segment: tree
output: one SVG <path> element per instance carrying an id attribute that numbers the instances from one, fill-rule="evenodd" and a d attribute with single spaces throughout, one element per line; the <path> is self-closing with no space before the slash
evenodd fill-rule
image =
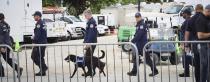
<path id="1" fill-rule="evenodd" d="M 113 4 L 116 4 L 117 0 L 64 0 L 64 5 L 67 6 L 70 14 L 77 16 L 83 13 L 83 11 L 89 8 L 91 9 L 93 13 L 99 13 L 100 9 L 104 7 L 109 6 Z"/>
<path id="2" fill-rule="evenodd" d="M 136 4 L 137 4 L 138 0 L 64 0 L 64 4 L 63 5 L 67 7 L 69 14 L 73 15 L 78 16 L 83 13 L 83 11 L 89 8 L 91 9 L 93 13 L 98 13 L 100 12 L 100 8 L 101 9 L 108 6 L 113 5 L 119 2 L 124 5 L 131 4 L 129 3 Z M 60 4 L 61 0 L 43 0 L 43 6 L 60 6 L 61 2 Z M 139 1 L 154 2 L 160 2 L 160 0 L 141 0 Z"/>

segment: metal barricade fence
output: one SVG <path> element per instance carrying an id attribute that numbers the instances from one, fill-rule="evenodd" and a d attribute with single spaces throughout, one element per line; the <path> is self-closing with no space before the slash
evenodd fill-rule
<path id="1" fill-rule="evenodd" d="M 145 62 L 144 63 L 144 82 L 207 82 L 208 79 L 210 81 L 210 71 L 210 45 L 210 41 L 151 41 L 145 45 L 143 52 L 143 57 Z M 149 78 L 148 73 L 153 73 L 158 73 L 157 75 L 150 77 Z M 147 60 L 152 60 L 152 65 L 151 69 L 148 69 L 150 65 Z M 155 67 L 157 67 L 158 72 L 157 72 Z M 149 65 L 148 67 L 146 66 Z"/>
<path id="2" fill-rule="evenodd" d="M 19 68 L 17 62 L 15 60 L 17 59 L 14 54 L 13 50 L 10 46 L 6 45 L 0 45 L 0 82 L 13 82 L 11 81 L 15 82 L 15 80 L 18 76 L 19 75 L 18 68 Z"/>
<path id="3" fill-rule="evenodd" d="M 131 45 L 134 50 L 134 54 L 139 54 L 135 45 L 131 43 L 125 43 L 103 44 L 94 44 L 90 43 L 92 44 L 32 44 L 22 45 L 16 56 L 17 60 L 19 66 L 23 68 L 23 72 L 21 77 L 15 78 L 14 77 L 14 82 L 141 82 L 143 78 L 140 78 L 139 73 L 140 73 L 144 74 L 138 70 L 136 76 L 132 77 L 127 75 L 127 71 L 128 72 L 132 69 L 133 65 L 129 62 L 131 58 L 129 57 L 132 56 L 130 52 L 126 53 L 127 52 L 123 52 L 121 48 L 119 48 L 119 45 Z M 86 74 L 88 70 L 87 67 L 90 64 L 93 69 L 91 71 L 97 70 L 95 75 L 91 77 L 89 76 L 85 78 L 82 74 L 85 75 L 82 69 L 78 68 L 78 69 L 74 76 L 70 78 L 71 74 L 72 75 L 75 68 L 76 67 L 79 67 L 82 62 L 82 66 L 86 66 Z M 87 63 L 88 57 L 84 56 L 85 52 L 84 48 L 86 47 L 84 46 L 92 46 L 94 45 L 96 46 L 94 54 L 91 58 L 91 62 Z M 39 51 L 44 47 L 46 47 L 45 52 L 45 57 L 44 57 L 46 65 L 48 68 L 46 72 L 46 76 L 35 76 L 35 73 L 41 72 L 46 70 L 44 67 L 43 62 L 42 57 L 37 53 L 42 53 Z M 68 55 L 72 55 L 71 54 L 76 56 L 79 57 L 75 59 L 76 63 L 72 61 L 74 61 L 74 57 L 71 61 L 67 62 L 72 58 Z M 101 51 L 102 49 L 105 53 L 105 58 L 101 57 L 103 53 Z M 34 60 L 32 56 L 32 53 L 36 53 L 35 58 Z M 139 63 L 138 59 L 138 55 L 136 55 L 136 62 Z M 35 64 L 33 63 L 37 63 L 38 62 L 40 66 L 39 67 Z M 102 70 L 105 72 L 105 77 L 103 73 L 98 73 L 103 71 Z M 12 75 L 9 74 L 8 76 L 10 80 Z M 32 50 L 36 48 L 40 50 L 35 51 Z M 4 80 L 0 82 L 7 82 Z M 95 61 L 94 57 L 98 58 L 96 59 Z M 104 68 L 103 64 L 104 62 L 105 66 Z M 101 59 L 97 60 L 99 57 Z M 6 81 L 9 82 L 13 82 L 11 81 Z M 96 67 L 96 69 L 93 68 Z M 68 59 L 66 60 L 63 59 Z M 139 67 L 138 65 L 136 66 Z"/>

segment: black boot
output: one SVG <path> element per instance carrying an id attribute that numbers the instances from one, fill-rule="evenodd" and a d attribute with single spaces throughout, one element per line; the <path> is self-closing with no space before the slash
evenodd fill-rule
<path id="1" fill-rule="evenodd" d="M 19 68 L 19 70 L 17 70 L 17 74 L 18 74 L 17 77 L 21 77 L 22 76 L 23 68 Z M 18 72 L 18 71 L 19 71 L 20 72 Z"/>
<path id="2" fill-rule="evenodd" d="M 0 73 L 0 77 L 5 77 L 5 75 L 4 71 L 1 71 Z"/>
<path id="3" fill-rule="evenodd" d="M 35 74 L 35 76 L 46 76 L 46 72 L 48 69 L 48 67 L 46 67 L 42 69 L 43 70 Z"/>
<path id="4" fill-rule="evenodd" d="M 130 71 L 132 72 L 128 72 L 127 75 L 132 76 L 136 76 L 137 74 L 137 72 L 136 72 Z"/>
<path id="5" fill-rule="evenodd" d="M 151 76 L 155 76 L 160 73 L 156 70 L 157 71 L 155 71 L 148 75 L 150 76 L 153 77 Z"/>
<path id="6" fill-rule="evenodd" d="M 181 73 L 183 74 L 179 74 L 179 77 L 190 77 L 189 73 Z"/>

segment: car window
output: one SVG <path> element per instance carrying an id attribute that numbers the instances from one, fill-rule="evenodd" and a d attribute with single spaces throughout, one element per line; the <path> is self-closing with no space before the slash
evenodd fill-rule
<path id="1" fill-rule="evenodd" d="M 69 18 L 65 17 L 61 17 L 60 20 L 71 24 L 73 23 Z"/>
<path id="2" fill-rule="evenodd" d="M 71 17 L 69 18 L 76 22 L 83 22 L 81 20 L 75 17 Z"/>
<path id="3" fill-rule="evenodd" d="M 171 6 L 165 9 L 164 12 L 164 13 L 169 14 L 178 14 L 181 10 L 183 7 L 183 5 L 175 5 Z"/>
<path id="4" fill-rule="evenodd" d="M 184 10 L 189 9 L 192 13 L 194 10 L 193 6 L 187 6 L 182 9 Z"/>
<path id="5" fill-rule="evenodd" d="M 44 22 L 55 22 L 51 19 L 45 19 L 47 18 L 43 19 Z"/>

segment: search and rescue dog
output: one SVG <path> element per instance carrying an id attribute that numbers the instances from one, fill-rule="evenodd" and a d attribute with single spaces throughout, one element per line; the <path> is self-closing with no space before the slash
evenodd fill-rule
<path id="1" fill-rule="evenodd" d="M 92 58 L 90 56 L 86 56 L 85 58 L 85 56 L 81 57 L 74 55 L 71 54 L 69 55 L 64 59 L 66 62 L 70 62 L 70 61 L 75 63 L 75 68 L 73 74 L 71 76 L 72 79 L 75 74 L 78 68 L 82 68 L 82 69 L 84 72 L 85 73 L 81 75 L 86 77 L 89 76 L 93 76 L 97 73 L 95 72 L 96 66 L 99 70 L 99 73 L 103 73 L 105 77 L 106 75 L 104 71 L 105 63 L 100 60 L 101 58 L 102 60 L 105 56 L 105 52 L 102 50 L 101 49 L 102 55 L 103 56 L 99 57 L 92 56 Z M 87 68 L 91 69 L 92 67 L 93 73 L 86 73 L 85 68 L 87 65 Z M 92 60 L 92 63 L 91 61 Z"/>

